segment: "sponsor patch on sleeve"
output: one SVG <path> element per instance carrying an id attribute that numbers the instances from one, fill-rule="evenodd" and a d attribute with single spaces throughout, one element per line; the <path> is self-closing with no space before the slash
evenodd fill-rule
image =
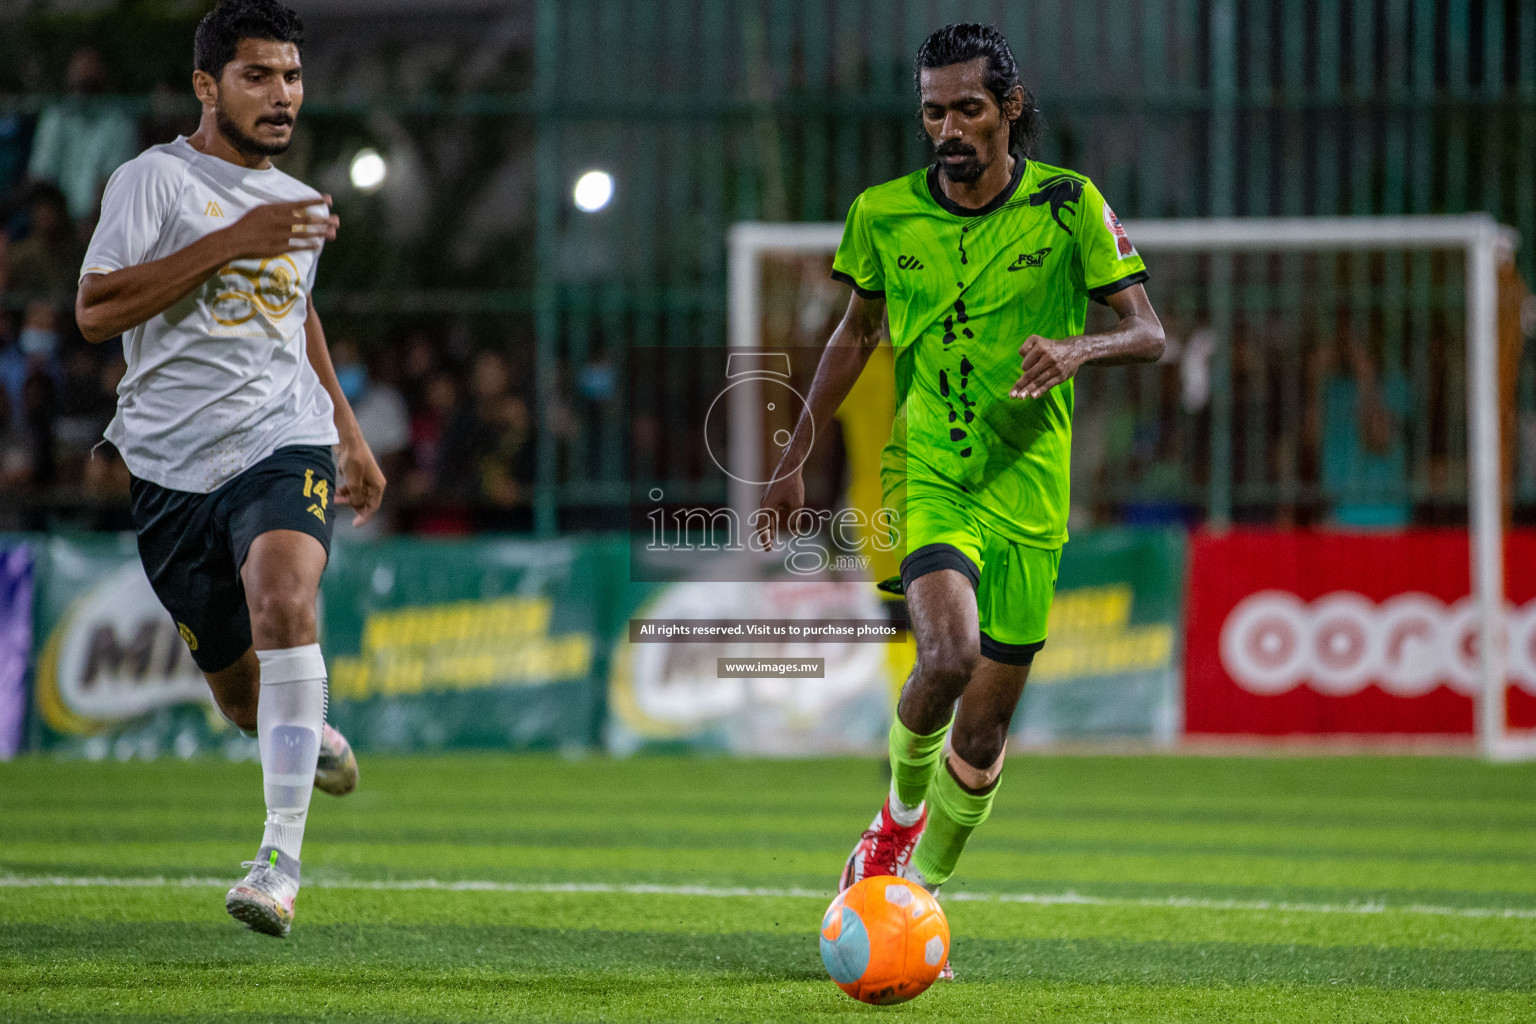
<path id="1" fill-rule="evenodd" d="M 1121 260 L 1136 255 L 1136 251 L 1120 221 L 1110 206 L 1106 202 L 1103 207 L 1103 216 L 1105 224 L 1115 240 L 1118 254 L 1117 258 Z"/>

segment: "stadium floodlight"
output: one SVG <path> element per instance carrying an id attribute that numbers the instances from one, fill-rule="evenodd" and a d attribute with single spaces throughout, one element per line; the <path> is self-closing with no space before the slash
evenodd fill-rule
<path id="1" fill-rule="evenodd" d="M 377 191 L 385 182 L 387 175 L 387 164 L 383 157 L 373 148 L 364 148 L 356 153 L 351 161 L 349 170 L 351 182 L 354 188 L 366 193 Z"/>
<path id="2" fill-rule="evenodd" d="M 578 209 L 588 213 L 595 213 L 605 208 L 611 200 L 614 189 L 613 177 L 608 173 L 600 170 L 589 170 L 578 177 L 573 190 L 573 200 Z"/>
<path id="3" fill-rule="evenodd" d="M 1500 427 L 1497 265 L 1501 251 L 1514 246 L 1515 234 L 1485 213 L 1446 216 L 1237 218 L 1126 221 L 1125 229 L 1141 252 L 1201 255 L 1416 252 L 1435 251 L 1459 254 L 1464 265 L 1467 416 L 1466 428 L 1471 581 L 1478 616 L 1480 657 L 1475 727 L 1483 755 L 1495 760 L 1536 759 L 1536 736 L 1510 734 L 1507 712 L 1507 661 Z M 842 223 L 741 223 L 732 226 L 729 237 L 729 345 L 757 349 L 763 327 L 763 260 L 768 253 L 832 255 L 844 232 Z M 762 458 L 761 425 L 746 394 L 732 418 L 731 449 L 740 466 Z M 732 481 L 730 498 L 739 515 L 747 515 L 756 507 L 760 489 Z M 1217 280 L 1218 272 L 1206 283 L 1215 290 L 1234 284 Z"/>

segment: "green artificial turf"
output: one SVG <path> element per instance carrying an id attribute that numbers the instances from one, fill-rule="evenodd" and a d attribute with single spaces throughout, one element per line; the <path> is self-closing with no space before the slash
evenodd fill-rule
<path id="1" fill-rule="evenodd" d="M 825 978 L 815 932 L 843 858 L 884 792 L 876 761 L 587 760 L 466 754 L 433 758 L 364 758 L 362 789 L 342 801 L 316 794 L 304 851 L 305 886 L 289 940 L 254 935 L 224 915 L 222 897 L 261 836 L 260 768 L 211 760 L 89 764 L 31 757 L 0 767 L 0 1020 L 294 1020 L 805 1021 L 892 1018 L 910 1021 L 1530 1021 L 1536 1018 L 1536 768 L 1451 759 L 1328 758 L 1014 757 L 993 812 L 945 893 L 958 978 L 901 1007 L 870 1008 L 849 1000 Z"/>

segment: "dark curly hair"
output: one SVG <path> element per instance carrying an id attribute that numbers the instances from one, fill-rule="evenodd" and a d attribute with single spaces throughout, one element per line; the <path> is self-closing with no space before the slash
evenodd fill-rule
<path id="1" fill-rule="evenodd" d="M 235 58 L 239 42 L 247 37 L 303 46 L 303 24 L 298 14 L 275 0 L 222 0 L 219 4 L 202 19 L 196 31 L 194 46 L 194 67 L 219 79 L 225 66 Z"/>
<path id="2" fill-rule="evenodd" d="M 929 36 L 918 51 L 914 66 L 914 81 L 921 93 L 921 71 L 926 68 L 938 68 L 982 58 L 986 60 L 985 84 L 1000 106 L 1015 87 L 1022 88 L 1016 61 L 1004 36 L 995 27 L 974 23 L 955 23 L 944 26 Z M 1023 88 L 1023 113 L 1010 123 L 1009 148 L 1026 157 L 1031 155 L 1043 129 L 1043 122 L 1032 92 Z"/>

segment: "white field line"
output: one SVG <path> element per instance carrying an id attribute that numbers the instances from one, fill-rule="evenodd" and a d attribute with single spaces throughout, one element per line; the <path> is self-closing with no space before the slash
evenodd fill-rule
<path id="1" fill-rule="evenodd" d="M 1536 920 L 1536 908 L 1458 907 L 1425 904 L 1325 903 L 1259 900 L 1226 900 L 1192 897 L 1101 897 L 1068 892 L 1050 894 L 959 891 L 943 894 L 944 902 L 1010 903 L 1049 906 L 1074 906 L 1359 915 L 1408 914 L 1446 917 Z M 435 879 L 365 880 L 338 878 L 318 878 L 305 883 L 308 887 L 340 890 L 484 892 L 539 894 L 604 894 L 731 898 L 795 898 L 825 900 L 831 895 L 827 891 L 798 888 L 592 883 L 516 883 L 476 880 L 444 881 Z M 22 876 L 0 875 L 0 888 L 225 888 L 230 879 L 189 877 Z"/>

